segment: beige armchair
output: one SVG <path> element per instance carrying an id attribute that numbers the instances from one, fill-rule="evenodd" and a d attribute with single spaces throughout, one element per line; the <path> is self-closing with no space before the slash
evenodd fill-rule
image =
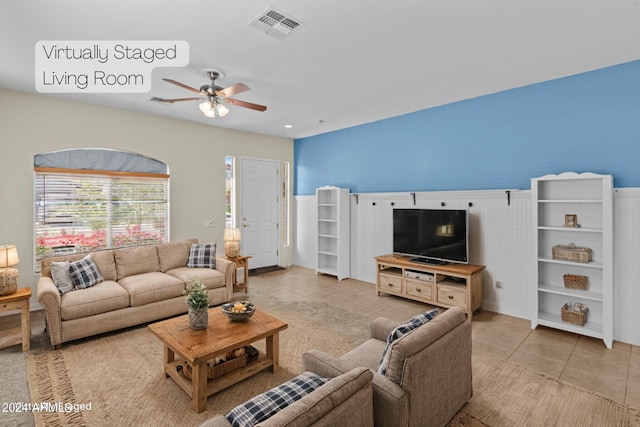
<path id="1" fill-rule="evenodd" d="M 373 427 L 372 386 L 372 372 L 365 368 L 356 368 L 343 374 L 329 375 L 330 381 L 256 425 L 256 427 L 337 427 Z M 232 425 L 224 415 L 218 415 L 204 422 L 200 427 L 228 427 Z"/>
<path id="2" fill-rule="evenodd" d="M 322 376 L 335 376 L 359 366 L 369 368 L 374 372 L 373 389 L 374 418 L 376 427 L 397 426 L 445 426 L 472 395 L 471 344 L 471 323 L 460 308 L 454 307 L 440 314 L 436 318 L 412 331 L 392 344 L 388 368 L 385 376 L 378 373 L 377 369 L 386 344 L 386 338 L 398 323 L 385 318 L 378 318 L 371 323 L 371 339 L 338 358 L 326 354 L 317 350 L 310 350 L 303 355 L 303 367 Z"/>

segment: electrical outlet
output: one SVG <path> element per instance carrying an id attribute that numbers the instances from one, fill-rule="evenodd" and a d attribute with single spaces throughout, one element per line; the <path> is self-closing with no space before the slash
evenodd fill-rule
<path id="1" fill-rule="evenodd" d="M 211 219 L 205 219 L 204 222 L 204 226 L 207 227 L 214 227 L 215 225 L 215 220 Z"/>
<path id="2" fill-rule="evenodd" d="M 504 284 L 500 281 L 496 281 L 495 283 L 495 287 L 498 289 L 502 289 L 503 285 Z"/>

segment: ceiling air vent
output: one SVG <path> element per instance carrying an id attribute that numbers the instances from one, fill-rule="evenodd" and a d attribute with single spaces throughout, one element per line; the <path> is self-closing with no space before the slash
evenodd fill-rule
<path id="1" fill-rule="evenodd" d="M 282 40 L 295 30 L 303 26 L 304 23 L 273 8 L 269 8 L 257 17 L 253 19 L 250 23 L 251 26 L 269 35 Z"/>

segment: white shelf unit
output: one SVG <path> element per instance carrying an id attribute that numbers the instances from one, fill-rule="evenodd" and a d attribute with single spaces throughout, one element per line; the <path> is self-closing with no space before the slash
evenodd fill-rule
<path id="1" fill-rule="evenodd" d="M 579 174 L 568 172 L 557 175 L 548 175 L 531 180 L 532 218 L 535 254 L 535 285 L 534 308 L 532 316 L 532 328 L 542 325 L 601 339 L 608 348 L 612 347 L 613 335 L 613 176 L 588 173 Z M 592 249 L 592 261 L 585 263 L 553 259 L 552 247 L 556 245 L 567 245 L 571 244 Z M 585 325 L 579 325 L 561 321 L 561 307 L 568 302 L 585 304 L 588 308 Z M 574 274 L 588 277 L 587 290 L 564 287 L 563 274 Z M 579 227 L 564 227 L 565 215 L 576 215 Z"/>
<path id="2" fill-rule="evenodd" d="M 330 186 L 326 186 L 316 189 L 317 211 L 317 257 L 316 272 L 335 276 L 340 280 L 350 277 L 350 189 Z"/>

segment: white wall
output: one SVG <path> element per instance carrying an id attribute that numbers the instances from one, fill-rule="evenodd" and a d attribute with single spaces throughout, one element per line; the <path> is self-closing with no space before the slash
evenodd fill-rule
<path id="1" fill-rule="evenodd" d="M 423 208 L 440 207 L 443 202 L 447 208 L 466 208 L 470 202 L 470 262 L 487 266 L 483 276 L 484 309 L 521 318 L 530 319 L 533 313 L 530 301 L 534 284 L 531 257 L 534 252 L 532 246 L 531 204 L 529 191 L 511 191 L 509 204 L 505 190 L 485 191 L 431 192 L 416 193 L 416 207 Z M 640 325 L 638 321 L 640 290 L 636 280 L 640 275 L 640 263 L 635 259 L 640 252 L 640 225 L 637 212 L 640 212 L 640 189 L 616 189 L 614 194 L 615 230 L 614 339 L 623 342 L 640 345 Z M 392 203 L 397 207 L 414 207 L 410 193 L 364 193 L 358 195 L 358 204 L 352 196 L 351 213 L 351 277 L 374 284 L 376 280 L 376 266 L 374 257 L 392 252 Z M 315 196 L 297 196 L 295 200 L 297 244 L 294 260 L 295 264 L 315 269 L 316 231 Z M 499 290 L 494 284 L 498 281 L 503 284 Z"/>
<path id="2" fill-rule="evenodd" d="M 222 243 L 222 235 L 225 225 L 225 178 L 224 155 L 233 155 L 238 160 L 243 156 L 293 162 L 293 141 L 289 139 L 264 136 L 142 114 L 15 92 L 0 89 L 0 244 L 15 244 L 19 252 L 20 287 L 31 286 L 33 291 L 32 305 L 36 305 L 35 293 L 38 274 L 33 273 L 33 159 L 35 154 L 66 148 L 91 147 L 111 148 L 135 152 L 168 163 L 170 170 L 170 189 L 171 239 L 195 237 L 204 242 L 216 241 Z M 280 263 L 286 265 L 292 263 L 293 251 L 288 247 L 280 250 Z M 216 226 L 210 229 L 203 226 L 203 219 L 215 219 Z"/>

